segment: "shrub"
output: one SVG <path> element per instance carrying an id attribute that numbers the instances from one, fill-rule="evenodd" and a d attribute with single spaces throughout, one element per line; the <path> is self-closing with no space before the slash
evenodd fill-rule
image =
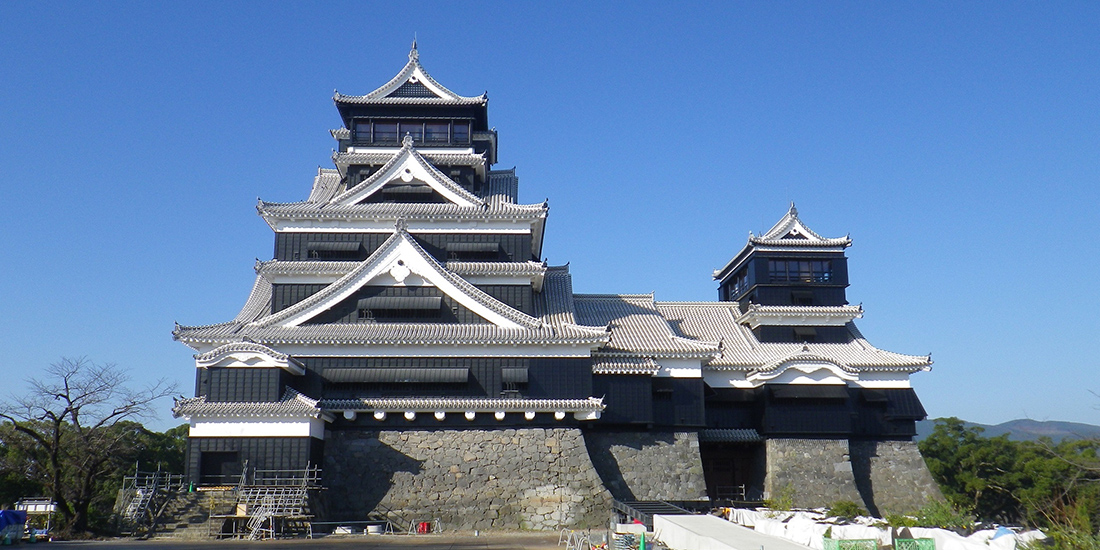
<path id="1" fill-rule="evenodd" d="M 847 500 L 839 500 L 830 504 L 827 514 L 832 517 L 852 519 L 858 516 L 863 516 L 867 515 L 867 511 L 854 502 Z"/>

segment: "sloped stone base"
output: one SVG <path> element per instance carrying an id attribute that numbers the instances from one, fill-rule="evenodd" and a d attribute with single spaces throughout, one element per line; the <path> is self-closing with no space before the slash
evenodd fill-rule
<path id="1" fill-rule="evenodd" d="M 765 482 L 765 498 L 780 499 L 790 496 L 795 507 L 824 507 L 841 500 L 851 501 L 861 505 L 875 515 L 912 512 L 924 506 L 931 500 L 943 498 L 914 442 L 904 441 L 872 441 L 821 439 L 769 439 L 766 443 L 767 472 Z"/>
<path id="2" fill-rule="evenodd" d="M 407 521 L 431 521 L 438 518 L 446 529 L 518 529 L 547 530 L 603 526 L 610 516 L 611 495 L 603 487 L 588 456 L 580 429 L 535 429 L 407 431 L 331 431 L 327 432 L 324 471 L 328 519 L 342 521 L 365 519 L 371 511 L 387 509 Z"/>
<path id="3" fill-rule="evenodd" d="M 605 485 L 618 500 L 628 500 L 707 501 L 706 486 L 699 447 L 698 433 L 691 432 L 586 432 L 585 439 L 592 461 Z"/>

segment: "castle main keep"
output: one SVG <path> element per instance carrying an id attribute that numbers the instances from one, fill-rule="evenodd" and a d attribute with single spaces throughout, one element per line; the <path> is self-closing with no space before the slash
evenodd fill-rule
<path id="1" fill-rule="evenodd" d="M 232 484 L 245 467 L 276 470 L 322 467 L 326 519 L 353 521 L 380 507 L 438 519 L 453 527 L 551 529 L 603 524 L 614 500 L 753 501 L 787 492 L 802 506 L 850 500 L 882 512 L 915 510 L 937 491 L 912 440 L 925 411 L 909 383 L 909 375 L 929 369 L 931 358 L 883 351 L 868 343 L 853 324 L 865 311 L 848 303 L 847 237 L 825 238 L 808 228 L 793 205 L 768 232 L 749 239 L 713 277 L 718 282 L 718 302 L 664 302 L 649 294 L 575 294 L 568 268 L 541 261 L 548 203 L 521 204 L 516 171 L 497 169 L 497 132 L 488 124 L 487 95 L 461 97 L 427 74 L 414 44 L 407 64 L 389 81 L 367 95 L 334 95 L 342 126 L 332 131 L 334 168 L 317 170 L 305 201 L 285 203 L 259 201 L 257 212 L 275 233 L 273 259 L 257 262 L 255 284 L 236 318 L 216 325 L 175 327 L 174 338 L 195 350 L 196 397 L 177 401 L 172 412 L 190 423 L 187 474 L 196 485 Z"/>

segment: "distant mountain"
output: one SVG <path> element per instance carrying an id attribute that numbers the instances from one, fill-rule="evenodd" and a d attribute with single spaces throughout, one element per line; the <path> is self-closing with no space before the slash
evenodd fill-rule
<path id="1" fill-rule="evenodd" d="M 1018 419 L 995 425 L 985 425 L 963 421 L 967 427 L 980 427 L 984 429 L 983 435 L 990 437 L 996 437 L 1007 433 L 1010 440 L 1021 441 L 1033 441 L 1043 437 L 1048 437 L 1056 442 L 1066 439 L 1077 439 L 1100 438 L 1100 426 L 1080 423 L 1056 421 L 1038 421 L 1027 419 Z M 917 441 L 922 440 L 933 432 L 934 425 L 934 419 L 917 422 Z"/>

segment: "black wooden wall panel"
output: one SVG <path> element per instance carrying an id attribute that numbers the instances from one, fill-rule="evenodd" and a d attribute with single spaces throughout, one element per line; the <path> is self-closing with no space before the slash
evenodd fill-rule
<path id="1" fill-rule="evenodd" d="M 647 424 L 653 422 L 653 406 L 651 377 L 644 375 L 597 375 L 592 377 L 593 389 L 593 395 L 597 397 L 603 396 L 606 407 L 599 421 L 600 425 L 613 424 Z"/>
<path id="2" fill-rule="evenodd" d="M 591 365 L 591 358 L 574 358 L 534 359 L 530 359 L 528 396 L 534 398 L 585 398 L 593 396 Z"/>
<path id="3" fill-rule="evenodd" d="M 532 287 L 529 285 L 477 285 L 478 288 L 491 296 L 515 309 L 523 312 L 529 315 L 534 315 L 533 303 L 534 295 Z"/>
<path id="4" fill-rule="evenodd" d="M 328 284 L 272 284 L 272 308 L 271 312 L 275 313 L 293 305 L 309 297 L 325 288 Z"/>
<path id="5" fill-rule="evenodd" d="M 278 401 L 284 392 L 284 370 L 277 368 L 263 368 L 249 367 L 247 368 L 217 368 L 199 369 L 207 374 L 200 378 L 202 387 L 198 395 L 205 395 L 208 401 L 216 402 L 231 401 Z"/>
<path id="6" fill-rule="evenodd" d="M 236 452 L 238 462 L 243 465 L 246 459 L 250 470 L 291 470 L 304 469 L 307 465 L 320 463 L 312 461 L 320 456 L 322 441 L 308 437 L 204 437 L 202 438 L 190 438 L 188 442 L 188 477 L 192 482 L 199 483 L 199 474 L 201 470 L 202 456 L 203 452 Z"/>
<path id="7" fill-rule="evenodd" d="M 485 319 L 475 313 L 451 298 L 435 287 L 392 287 L 368 286 L 362 288 L 327 311 L 308 321 L 307 324 L 346 323 L 357 323 L 358 303 L 360 299 L 377 296 L 436 297 L 441 297 L 443 305 L 440 318 L 434 319 L 424 319 L 428 323 L 454 323 L 475 324 L 488 323 Z"/>
<path id="8" fill-rule="evenodd" d="M 414 237 L 426 252 L 442 262 L 447 260 L 446 243 L 499 243 L 503 252 L 498 261 L 513 261 L 522 262 L 533 260 L 531 247 L 532 237 L 528 234 L 466 233 L 468 234 L 414 234 Z M 309 259 L 308 242 L 362 242 L 361 258 L 366 258 L 390 237 L 391 233 L 306 233 L 278 232 L 275 240 L 274 259 L 288 261 Z"/>

